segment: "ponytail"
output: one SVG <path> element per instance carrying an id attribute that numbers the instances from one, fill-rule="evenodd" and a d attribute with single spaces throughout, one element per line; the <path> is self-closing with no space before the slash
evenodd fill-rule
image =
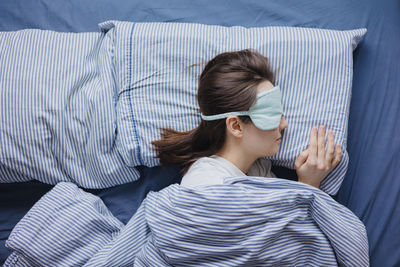
<path id="1" fill-rule="evenodd" d="M 182 175 L 184 175 L 190 167 L 193 162 L 202 157 L 210 156 L 216 153 L 223 147 L 225 139 L 225 120 L 220 120 L 216 121 L 201 121 L 199 126 L 191 130 L 182 132 L 167 128 L 163 128 L 161 132 L 161 139 L 150 143 L 154 146 L 154 149 L 157 153 L 156 157 L 160 159 L 161 166 L 172 165 L 178 165 L 182 167 Z"/>

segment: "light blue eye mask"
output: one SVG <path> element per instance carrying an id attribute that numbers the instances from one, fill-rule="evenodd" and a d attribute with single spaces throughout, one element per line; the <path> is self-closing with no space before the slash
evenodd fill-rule
<path id="1" fill-rule="evenodd" d="M 257 128 L 264 130 L 269 130 L 278 128 L 283 114 L 283 111 L 281 103 L 281 92 L 279 86 L 275 86 L 275 87 L 271 89 L 258 94 L 257 97 L 256 103 L 247 111 L 230 112 L 221 114 L 213 115 L 208 116 L 201 114 L 201 118 L 204 120 L 216 120 L 228 117 L 230 115 L 238 115 L 236 116 L 248 115 Z"/>

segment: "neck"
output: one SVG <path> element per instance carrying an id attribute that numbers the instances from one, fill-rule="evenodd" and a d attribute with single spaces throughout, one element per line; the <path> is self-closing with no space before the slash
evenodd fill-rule
<path id="1" fill-rule="evenodd" d="M 231 148 L 231 149 L 225 147 L 218 152 L 215 154 L 226 159 L 232 163 L 237 167 L 245 174 L 247 175 L 247 173 L 252 164 L 254 163 L 257 158 L 254 158 L 254 156 L 248 155 L 243 151 L 236 150 Z"/>

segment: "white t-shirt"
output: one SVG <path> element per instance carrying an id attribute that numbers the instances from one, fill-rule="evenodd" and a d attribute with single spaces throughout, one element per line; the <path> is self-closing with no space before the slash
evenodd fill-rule
<path id="1" fill-rule="evenodd" d="M 228 160 L 222 157 L 215 155 L 208 157 L 203 157 L 197 160 L 192 164 L 187 172 L 183 177 L 181 181 L 181 185 L 187 187 L 194 187 L 206 185 L 219 184 L 223 184 L 224 178 L 231 177 L 235 177 L 246 176 L 241 170 Z M 254 176 L 270 177 L 277 178 L 271 171 L 271 167 L 272 165 L 270 160 L 263 158 L 258 158 L 251 166 L 247 172 L 247 176 Z"/>

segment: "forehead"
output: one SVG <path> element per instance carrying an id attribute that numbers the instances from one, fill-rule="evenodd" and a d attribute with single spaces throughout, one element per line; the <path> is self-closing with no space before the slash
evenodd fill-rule
<path id="1" fill-rule="evenodd" d="M 274 86 L 270 81 L 264 81 L 260 83 L 257 87 L 257 93 L 260 93 L 271 89 L 275 87 Z"/>

